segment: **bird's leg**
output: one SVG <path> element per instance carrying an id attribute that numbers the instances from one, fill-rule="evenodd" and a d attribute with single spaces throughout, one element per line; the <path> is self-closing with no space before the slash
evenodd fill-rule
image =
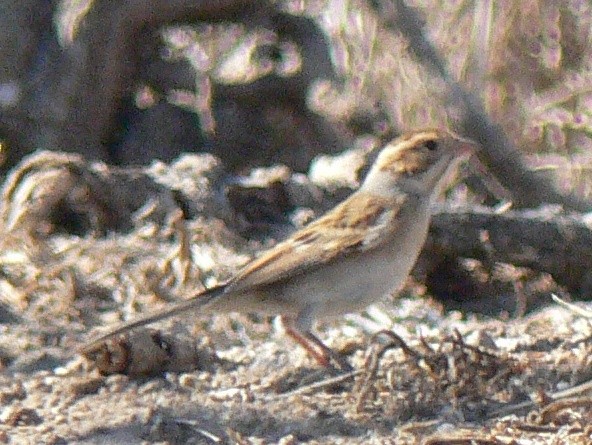
<path id="1" fill-rule="evenodd" d="M 285 316 L 281 316 L 282 323 L 287 334 L 293 338 L 298 343 L 305 348 L 308 353 L 312 355 L 321 366 L 337 371 L 349 372 L 353 369 L 344 358 L 328 347 L 310 331 L 302 331 L 297 328 L 293 320 L 289 317 Z"/>

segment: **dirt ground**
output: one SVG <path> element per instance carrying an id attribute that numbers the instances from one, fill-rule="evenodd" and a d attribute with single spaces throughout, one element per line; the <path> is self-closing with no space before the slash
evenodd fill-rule
<path id="1" fill-rule="evenodd" d="M 1 184 L 0 241 L 0 443 L 19 444 L 420 444 L 429 445 L 592 444 L 591 354 L 592 325 L 589 316 L 552 301 L 553 292 L 565 300 L 577 299 L 544 274 L 506 264 L 485 264 L 463 259 L 466 277 L 449 300 L 437 298 L 419 272 L 409 279 L 404 291 L 361 313 L 319 323 L 315 332 L 354 367 L 352 372 L 333 373 L 321 368 L 285 335 L 277 320 L 254 314 L 187 314 L 117 339 L 84 358 L 78 348 L 111 328 L 225 281 L 260 251 L 342 200 L 354 187 L 371 145 L 400 130 L 458 124 L 460 112 L 451 103 L 445 82 L 417 58 L 397 28 L 369 5 L 390 2 L 286 1 L 284 10 L 326 37 L 328 46 L 319 59 L 330 67 L 332 83 L 318 82 L 320 74 L 299 87 L 297 107 L 283 110 L 278 98 L 247 92 L 245 110 L 230 100 L 237 94 L 232 83 L 251 68 L 234 55 L 267 56 L 276 63 L 264 65 L 279 81 L 323 63 L 304 64 L 293 43 L 285 45 L 280 30 L 262 32 L 262 55 L 255 51 L 257 40 L 235 23 L 218 36 L 216 23 L 163 31 L 169 62 L 185 61 L 196 73 L 184 86 L 154 91 L 134 77 L 136 98 L 163 102 L 143 110 L 149 117 L 119 145 L 120 166 L 157 158 L 172 161 L 129 170 L 89 162 L 74 154 L 40 152 L 18 162 Z M 557 163 L 541 158 L 535 171 L 542 177 L 557 177 L 562 191 L 590 197 L 591 100 L 590 51 L 592 8 L 582 1 L 474 2 L 413 0 L 406 3 L 419 10 L 427 34 L 447 62 L 451 76 L 479 96 L 491 118 L 525 154 L 555 154 Z M 346 144 L 313 143 L 306 138 L 330 124 L 342 128 Z M 180 107 L 199 116 L 201 127 L 188 117 L 185 139 L 180 138 L 180 121 L 157 113 L 164 107 L 176 117 Z M 211 154 L 177 156 L 182 152 L 203 150 L 206 131 L 219 138 Z M 261 130 L 245 134 L 256 120 L 270 119 L 263 142 Z M 170 156 L 150 152 L 150 144 L 160 137 Z M 51 128 L 55 108 L 31 101 L 33 108 L 48 113 Z M 155 78 L 170 71 L 183 78 L 185 71 L 171 62 Z M 96 1 L 62 2 L 72 6 L 110 5 Z M 314 158 L 321 153 L 336 153 L 345 147 L 351 149 L 338 157 Z M 294 57 L 277 57 L 270 42 Z M 68 91 L 72 88 L 61 73 L 58 84 Z M 459 199 L 468 194 L 462 185 L 453 196 Z M 231 144 L 252 149 L 250 158 Z M 117 2 L 123 12 L 136 2 Z M 249 170 L 253 166 L 278 164 L 288 165 Z M 460 288 L 472 281 L 477 293 Z M 83 32 L 85 12 L 78 12 Z M 66 95 L 62 105 L 75 103 Z M 587 163 L 572 160 L 585 155 Z M 36 130 L 45 120 L 33 121 Z"/>
<path id="2" fill-rule="evenodd" d="M 57 162 L 46 162 L 30 162 L 4 183 L 4 196 L 14 198 L 4 210 L 5 233 L 1 257 L 1 327 L 0 442 L 57 444 L 214 443 L 391 443 L 428 444 L 591 443 L 590 399 L 583 390 L 566 399 L 556 394 L 590 379 L 591 325 L 587 319 L 551 302 L 550 292 L 558 290 L 549 279 L 536 286 L 513 287 L 539 296 L 538 309 L 511 313 L 502 308 L 495 316 L 480 315 L 469 309 L 451 310 L 428 295 L 423 284 L 411 280 L 400 297 L 389 298 L 364 313 L 322 322 L 317 329 L 321 337 L 353 365 L 353 373 L 332 374 L 321 368 L 284 334 L 277 321 L 254 315 L 207 315 L 190 314 L 123 337 L 86 359 L 76 352 L 78 347 L 119 322 L 162 307 L 224 280 L 273 239 L 282 225 L 250 226 L 232 209 L 215 217 L 178 218 L 165 199 L 135 212 L 131 229 L 83 235 L 71 234 L 89 216 L 106 210 L 88 198 L 93 175 L 103 171 L 95 165 Z M 162 178 L 185 176 L 184 186 L 200 184 L 192 189 L 190 204 L 207 208 L 220 197 L 212 191 L 221 171 L 211 156 L 189 156 L 173 165 L 156 164 L 148 170 Z M 74 164 L 85 171 L 57 200 L 44 193 L 69 178 Z M 499 294 L 480 298 L 485 307 L 489 300 L 531 301 L 533 296 L 500 289 Z M 323 198 L 293 213 L 315 214 L 322 210 Z M 499 268 L 489 279 L 520 276 L 508 266 Z M 54 217 L 58 200 L 68 215 L 70 220 Z M 300 186 L 315 188 L 298 174 Z M 533 401 L 520 409 L 512 405 Z"/>

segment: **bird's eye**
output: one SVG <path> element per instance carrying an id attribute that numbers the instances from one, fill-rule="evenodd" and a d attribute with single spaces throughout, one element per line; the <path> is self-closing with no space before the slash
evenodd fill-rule
<path id="1" fill-rule="evenodd" d="M 429 151 L 435 151 L 438 147 L 438 143 L 434 140 L 429 140 L 425 142 L 424 145 Z"/>

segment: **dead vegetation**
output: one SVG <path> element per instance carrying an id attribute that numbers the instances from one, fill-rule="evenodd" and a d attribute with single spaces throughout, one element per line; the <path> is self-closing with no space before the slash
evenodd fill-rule
<path id="1" fill-rule="evenodd" d="M 19 104 L 7 103 L 6 89 L 0 89 L 2 153 L 9 171 L 2 186 L 0 257 L 0 442 L 9 443 L 341 443 L 454 444 L 591 443 L 591 324 L 587 313 L 550 303 L 552 291 L 566 298 L 587 297 L 591 288 L 589 215 L 579 212 L 589 209 L 590 87 L 589 59 L 592 7 L 582 1 L 540 2 L 291 2 L 279 3 L 228 1 L 213 4 L 191 1 L 94 2 L 64 1 L 62 10 L 41 11 L 59 18 L 59 38 L 44 47 L 53 63 L 46 66 L 45 89 L 23 81 Z M 102 329 L 187 296 L 226 279 L 259 250 L 338 202 L 354 186 L 375 146 L 401 129 L 448 124 L 484 144 L 483 159 L 513 196 L 515 209 L 508 211 L 472 177 L 452 195 L 455 207 L 443 209 L 435 219 L 430 241 L 403 296 L 345 320 L 327 321 L 319 329 L 324 339 L 355 367 L 353 373 L 330 377 L 281 335 L 274 321 L 255 315 L 200 317 L 198 313 L 109 343 L 88 361 L 76 354 L 76 347 Z M 20 82 L 32 59 L 15 57 L 3 45 L 4 57 Z M 38 47 L 46 26 L 40 17 L 23 47 Z M 10 16 L 18 23 L 23 12 L 9 2 Z M 320 153 L 336 153 L 351 150 L 333 158 L 311 160 Z M 281 162 L 288 167 L 250 168 Z M 29 154 L 39 145 L 55 150 Z M 514 147 L 533 156 L 522 161 Z M 206 151 L 210 154 L 180 155 L 182 151 Z M 3 86 L 15 79 L 0 77 Z"/>

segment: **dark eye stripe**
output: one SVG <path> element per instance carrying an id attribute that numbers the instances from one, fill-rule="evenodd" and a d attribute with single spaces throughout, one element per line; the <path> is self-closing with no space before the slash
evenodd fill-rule
<path id="1" fill-rule="evenodd" d="M 428 150 L 433 151 L 437 149 L 438 147 L 438 143 L 434 140 L 429 140 L 425 142 L 424 145 Z"/>

